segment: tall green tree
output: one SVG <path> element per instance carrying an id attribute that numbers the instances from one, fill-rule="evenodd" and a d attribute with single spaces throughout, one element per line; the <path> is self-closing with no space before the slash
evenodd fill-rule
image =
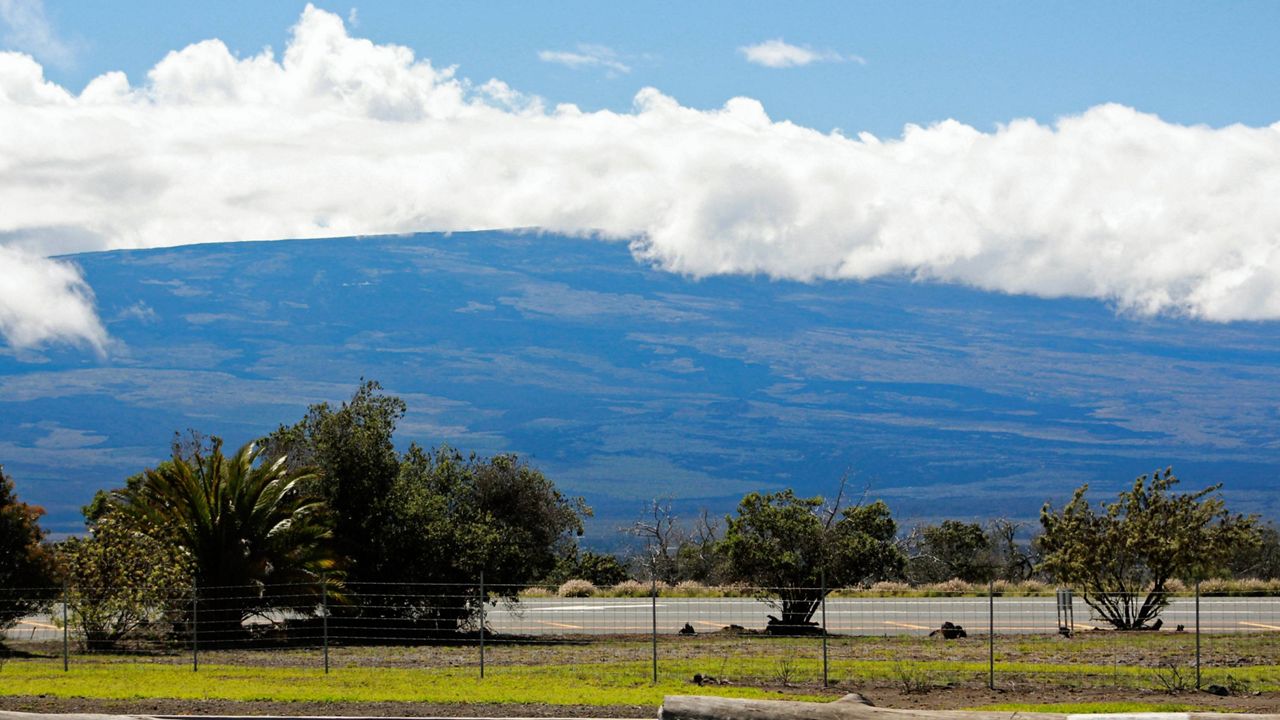
<path id="1" fill-rule="evenodd" d="M 363 381 L 351 398 L 336 408 L 326 403 L 311 406 L 306 416 L 293 426 L 282 426 L 264 441 L 275 453 L 288 455 L 292 462 L 317 468 L 316 486 L 334 512 L 336 547 L 351 560 L 346 577 L 350 605 L 336 609 L 338 622 L 358 624 L 363 635 L 373 634 L 375 627 L 391 628 L 388 619 L 407 621 L 412 626 L 398 631 L 454 631 L 467 625 L 478 606 L 476 587 L 481 570 L 485 573 L 488 597 L 513 597 L 520 587 L 551 572 L 559 559 L 569 554 L 588 508 L 578 499 L 564 497 L 547 477 L 512 454 L 483 458 L 443 446 L 431 451 L 415 445 L 402 455 L 395 450 L 394 433 L 407 408 L 402 400 L 385 392 L 377 381 Z"/>
<path id="2" fill-rule="evenodd" d="M 1060 582 L 1075 588 L 1097 615 L 1117 629 L 1130 630 L 1149 628 L 1167 604 L 1167 583 L 1174 578 L 1192 583 L 1226 570 L 1229 559 L 1242 548 L 1258 544 L 1256 519 L 1228 512 L 1216 485 L 1189 494 L 1172 491 L 1179 481 L 1169 468 L 1137 478 L 1130 490 L 1121 493 L 1116 501 L 1095 507 L 1086 500 L 1087 484 L 1076 490 L 1071 501 L 1059 511 L 1046 504 L 1041 513 L 1042 534 L 1038 540 L 1043 570 Z"/>
<path id="3" fill-rule="evenodd" d="M 287 457 L 290 468 L 314 470 L 316 487 L 332 511 L 337 552 L 349 559 L 348 577 L 352 581 L 382 581 L 396 572 L 401 559 L 388 553 L 385 547 L 385 522 L 394 509 L 389 503 L 401 470 L 401 460 L 393 439 L 397 424 L 406 413 L 406 405 L 400 398 L 384 393 L 378 381 L 363 381 L 350 399 L 335 408 L 327 403 L 313 405 L 299 422 L 291 426 L 282 426 L 263 441 L 270 455 Z"/>
<path id="4" fill-rule="evenodd" d="M 0 465 L 0 631 L 8 627 L 23 617 L 37 610 L 44 601 L 55 594 L 54 565 L 52 555 L 43 543 L 45 534 L 39 525 L 39 519 L 44 513 L 43 509 L 18 501 L 13 481 Z"/>
<path id="5" fill-rule="evenodd" d="M 741 500 L 736 517 L 730 517 L 723 542 L 730 574 L 759 588 L 761 599 L 780 611 L 779 617 L 770 616 L 768 631 L 781 634 L 794 634 L 814 630 L 811 618 L 826 594 L 833 588 L 861 584 L 897 575 L 906 561 L 895 543 L 896 525 L 887 506 L 881 501 L 841 509 L 839 501 L 827 507 L 822 497 L 799 498 L 789 489 L 771 494 L 750 493 Z"/>
<path id="6" fill-rule="evenodd" d="M 454 631 L 468 624 L 481 600 L 476 593 L 480 572 L 484 572 L 487 585 L 484 601 L 514 597 L 522 587 L 551 573 L 561 558 L 571 553 L 582 528 L 582 518 L 591 512 L 580 498 L 566 498 L 544 474 L 511 454 L 492 457 L 466 456 L 444 445 L 430 452 L 413 445 L 404 458 L 383 519 L 383 546 L 391 569 L 381 580 L 405 584 L 403 613 L 436 631 Z"/>
<path id="7" fill-rule="evenodd" d="M 289 466 L 285 457 L 268 457 L 256 443 L 247 443 L 231 456 L 223 455 L 221 439 L 213 438 L 211 451 L 190 458 L 178 457 L 145 472 L 141 481 L 116 493 L 112 501 L 121 513 L 143 527 L 155 528 L 161 539 L 173 541 L 189 555 L 200 599 L 201 619 L 213 623 L 223 639 L 232 639 L 240 633 L 241 622 L 251 614 L 281 604 L 298 604 L 297 595 L 319 595 L 318 580 L 327 572 L 331 580 L 337 565 L 331 542 L 332 534 L 325 502 L 314 491 L 314 474 Z"/>

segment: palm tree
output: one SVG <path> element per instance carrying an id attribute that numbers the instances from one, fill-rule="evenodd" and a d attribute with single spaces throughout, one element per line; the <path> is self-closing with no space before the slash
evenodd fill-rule
<path id="1" fill-rule="evenodd" d="M 332 587 L 337 564 L 331 541 L 332 531 L 324 501 L 314 492 L 316 475 L 309 469 L 290 469 L 285 457 L 268 458 L 256 443 L 247 443 L 231 457 L 223 456 L 221 439 L 213 438 L 211 451 L 185 458 L 176 453 L 173 459 L 145 472 L 140 481 L 115 494 L 115 502 L 121 510 L 163 533 L 191 556 L 198 590 L 201 632 L 212 631 L 214 640 L 233 640 L 242 633 L 241 624 L 246 617 L 275 606 L 314 607 L 322 582 Z"/>

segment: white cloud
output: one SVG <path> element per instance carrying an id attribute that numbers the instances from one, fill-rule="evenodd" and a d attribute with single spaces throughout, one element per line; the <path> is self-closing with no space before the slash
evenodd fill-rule
<path id="1" fill-rule="evenodd" d="M 654 89 L 641 90 L 631 112 L 584 112 L 568 104 L 551 110 L 495 80 L 476 86 L 399 48 L 350 37 L 339 17 L 308 7 L 282 57 L 236 58 L 217 40 L 196 44 L 166 56 L 137 87 L 115 72 L 96 78 L 77 96 L 45 80 L 39 65 L 27 56 L 0 52 L 0 246 L 0 331 L 14 347 L 74 339 L 101 348 L 105 334 L 93 314 L 91 293 L 72 267 L 30 255 L 72 245 L 78 249 L 144 247 L 233 240 L 522 227 L 630 241 L 636 258 L 686 274 L 748 273 L 805 280 L 903 275 L 1013 293 L 1104 299 L 1127 311 L 1180 313 L 1209 320 L 1280 319 L 1280 138 L 1280 126 L 1187 127 L 1119 105 L 1103 105 L 1047 125 L 1022 119 L 986 133 L 954 121 L 907 129 L 897 140 L 827 134 L 770 119 L 757 101 L 739 97 L 712 111 L 685 107 Z"/>
<path id="2" fill-rule="evenodd" d="M 62 67 L 71 65 L 74 60 L 74 53 L 70 45 L 58 37 L 45 13 L 42 0 L 0 0 L 0 23 L 4 25 L 3 40 L 6 46 L 29 53 L 45 62 Z"/>
<path id="3" fill-rule="evenodd" d="M 619 74 L 625 74 L 631 72 L 631 67 L 620 60 L 616 52 L 607 46 L 587 44 L 579 44 L 576 51 L 561 51 L 543 50 L 538 52 L 538 58 L 544 62 L 563 65 L 575 69 L 597 67 L 604 68 L 609 71 L 610 75 Z"/>
<path id="4" fill-rule="evenodd" d="M 69 263 L 32 255 L 17 249 L 0 246 L 0 332 L 14 347 L 31 347 L 50 342 L 68 342 L 85 344 L 101 355 L 105 350 L 107 335 L 96 314 L 93 295 L 77 268 Z"/>
<path id="5" fill-rule="evenodd" d="M 772 68 L 785 68 L 803 66 L 818 62 L 854 62 L 862 65 L 866 64 L 865 58 L 855 55 L 847 55 L 831 50 L 817 50 L 807 46 L 796 46 L 779 38 L 739 48 L 739 52 L 743 54 L 748 62 Z"/>

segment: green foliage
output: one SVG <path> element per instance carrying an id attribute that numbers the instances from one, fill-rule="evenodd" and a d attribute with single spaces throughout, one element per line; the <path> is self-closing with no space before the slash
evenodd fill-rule
<path id="1" fill-rule="evenodd" d="M 315 591 L 321 574 L 337 570 L 325 504 L 313 491 L 314 474 L 289 467 L 284 457 L 269 458 L 254 442 L 244 445 L 232 457 L 223 456 L 220 440 L 214 438 L 211 451 L 189 459 L 175 456 L 172 460 L 145 472 L 141 481 L 116 493 L 113 500 L 120 513 L 140 527 L 154 528 L 156 540 L 171 541 L 190 557 L 201 598 L 202 619 L 226 625 L 225 632 L 238 632 L 241 620 L 253 612 L 282 604 L 280 598 Z"/>
<path id="2" fill-rule="evenodd" d="M 1256 520 L 1227 512 L 1216 485 L 1194 493 L 1171 492 L 1178 481 L 1170 469 L 1136 478 L 1131 490 L 1121 493 L 1115 503 L 1102 503 L 1096 510 L 1086 499 L 1087 484 L 1077 489 L 1070 503 L 1057 512 L 1046 503 L 1041 514 L 1043 533 L 1038 541 L 1043 557 L 1042 568 L 1057 580 L 1076 589 L 1100 618 L 1119 629 L 1143 629 L 1153 622 L 1167 603 L 1166 586 L 1174 578 L 1193 583 L 1220 571 L 1240 548 L 1258 544 Z"/>
<path id="3" fill-rule="evenodd" d="M 299 424 L 280 428 L 264 441 L 274 452 L 288 455 L 292 464 L 317 467 L 318 478 L 313 482 L 334 512 L 337 549 L 349 558 L 347 586 L 365 593 L 351 593 L 352 608 L 337 609 L 338 615 L 398 616 L 435 630 L 452 631 L 465 624 L 478 607 L 475 586 L 483 570 L 491 597 L 514 597 L 520 587 L 553 571 L 559 558 L 572 554 L 583 516 L 590 511 L 581 501 L 563 497 L 548 478 L 511 454 L 485 459 L 443 446 L 431 452 L 414 445 L 402 456 L 396 451 L 392 437 L 407 408 L 401 399 L 384 393 L 376 381 L 366 381 L 337 410 L 326 404 L 313 405 Z M 430 594 L 408 584 L 437 584 Z M 361 583 L 386 583 L 376 591 Z"/>
<path id="4" fill-rule="evenodd" d="M 44 513 L 43 509 L 20 502 L 16 496 L 13 482 L 0 465 L 0 630 L 10 626 L 19 619 L 39 608 L 43 601 L 55 594 L 51 588 L 54 584 L 54 568 L 52 555 L 42 543 L 44 532 L 39 526 L 38 520 Z"/>
<path id="5" fill-rule="evenodd" d="M 624 564 L 614 555 L 589 551 L 579 552 L 575 546 L 573 551 L 560 558 L 552 572 L 542 580 L 540 584 L 557 585 L 571 579 L 582 579 L 601 587 L 613 586 L 628 579 L 628 572 Z"/>
<path id="6" fill-rule="evenodd" d="M 192 572 L 189 555 L 155 528 L 139 526 L 138 519 L 112 509 L 96 497 L 95 503 L 85 509 L 92 517 L 89 537 L 67 539 L 57 545 L 57 555 L 67 584 L 68 602 L 73 622 L 81 627 L 86 647 L 90 650 L 108 649 L 133 634 L 163 622 L 176 620 L 174 610 L 184 598 L 189 597 Z"/>
<path id="7" fill-rule="evenodd" d="M 939 524 L 921 526 L 913 530 L 910 540 L 912 556 L 907 566 L 907 577 L 913 584 L 942 582 L 954 578 L 969 582 L 985 582 L 993 578 L 995 562 L 993 557 L 991 541 L 981 524 L 947 520 Z"/>
<path id="8" fill-rule="evenodd" d="M 591 511 L 580 500 L 565 498 L 548 478 L 514 455 L 500 455 L 487 459 L 472 455 L 468 457 L 444 445 L 430 453 L 413 445 L 402 461 L 377 541 L 393 569 L 383 578 L 384 582 L 437 584 L 435 598 L 414 598 L 409 614 L 442 630 L 453 630 L 468 620 L 475 608 L 475 586 L 482 570 L 485 574 L 488 598 L 514 598 L 523 586 L 552 572 L 560 558 L 571 553 L 582 528 L 582 517 Z"/>
<path id="9" fill-rule="evenodd" d="M 762 587 L 762 599 L 781 611 L 781 617 L 770 619 L 770 630 L 783 633 L 804 631 L 826 591 L 836 587 L 858 585 L 899 574 L 905 561 L 895 544 L 896 525 L 883 501 L 841 509 L 836 505 L 824 509 L 823 497 L 798 498 L 791 489 L 769 494 L 752 493 L 741 499 L 737 517 L 729 518 L 724 544 L 729 570 L 737 579 Z"/>
<path id="10" fill-rule="evenodd" d="M 400 471 L 400 459 L 392 441 L 396 426 L 407 410 L 402 399 L 383 393 L 377 381 L 363 381 L 351 399 L 334 409 L 327 403 L 313 405 L 298 423 L 289 427 L 282 426 L 263 441 L 270 456 L 288 458 L 291 469 L 314 469 L 319 492 L 332 512 L 338 553 L 350 560 L 348 575 L 351 581 L 380 581 L 394 573 L 402 559 L 385 554 L 381 539 L 385 517 L 392 511 L 388 505 Z"/>
<path id="11" fill-rule="evenodd" d="M 1254 578 L 1264 580 L 1280 579 L 1280 530 L 1273 521 L 1259 527 L 1259 542 L 1255 544 L 1247 544 L 1240 546 L 1230 560 L 1230 573 L 1237 578 Z"/>

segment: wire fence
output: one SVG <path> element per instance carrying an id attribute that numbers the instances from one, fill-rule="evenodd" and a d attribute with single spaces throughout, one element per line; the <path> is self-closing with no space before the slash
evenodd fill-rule
<path id="1" fill-rule="evenodd" d="M 424 584 L 349 583 L 197 588 L 145 596 L 118 589 L 53 588 L 0 590 L 0 618 L 17 617 L 4 632 L 0 653 L 20 661 L 59 662 L 70 672 L 78 663 L 133 662 L 188 664 L 194 672 L 207 665 L 290 665 L 338 673 L 347 667 L 472 668 L 478 678 L 515 666 L 570 665 L 640 680 L 679 679 L 695 682 L 809 686 L 891 684 L 909 693 L 937 686 L 1014 687 L 1021 685 L 1114 686 L 1176 691 L 1218 685 L 1232 692 L 1280 690 L 1280 596 L 1203 597 L 1196 593 L 1160 598 L 1161 610 L 1138 630 L 1117 631 L 1102 611 L 1124 605 L 1122 597 L 1086 597 L 1066 591 L 1046 596 L 936 594 L 928 597 L 890 596 L 845 590 L 826 594 L 824 589 L 676 588 L 628 583 L 612 588 L 485 585 L 480 577 L 474 583 Z"/>

